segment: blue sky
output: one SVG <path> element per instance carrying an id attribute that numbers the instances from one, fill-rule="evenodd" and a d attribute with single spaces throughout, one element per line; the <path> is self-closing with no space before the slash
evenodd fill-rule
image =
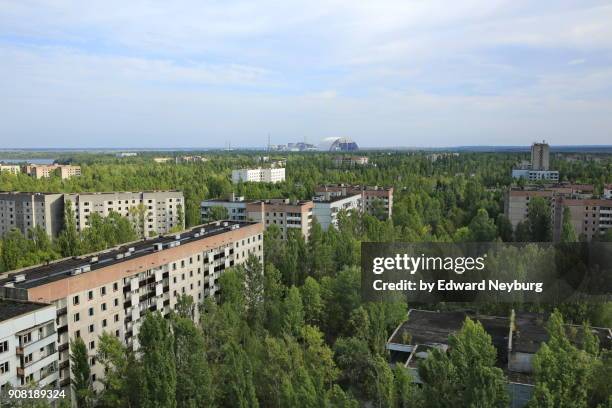
<path id="1" fill-rule="evenodd" d="M 520 145 L 544 139 L 553 144 L 612 144 L 612 3 L 598 1 L 440 0 L 212 1 L 16 1 L 0 1 L 0 147 L 210 147 L 226 145 L 264 146 L 269 133 L 274 144 L 305 140 L 314 143 L 335 136 L 351 137 L 362 146 Z"/>

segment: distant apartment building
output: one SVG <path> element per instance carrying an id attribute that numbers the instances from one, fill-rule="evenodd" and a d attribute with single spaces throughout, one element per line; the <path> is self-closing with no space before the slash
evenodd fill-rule
<path id="1" fill-rule="evenodd" d="M 544 142 L 540 143 L 533 143 L 531 147 L 531 168 L 534 170 L 549 170 L 549 159 L 550 149 L 548 144 Z"/>
<path id="2" fill-rule="evenodd" d="M 551 211 L 551 222 L 553 229 L 553 240 L 557 241 L 561 235 L 564 208 L 568 207 L 570 211 L 570 219 L 576 233 L 588 241 L 599 235 L 605 234 L 608 229 L 612 228 L 612 198 L 593 198 L 594 189 L 592 185 L 573 185 L 569 184 L 536 188 L 512 188 L 506 194 L 504 208 L 505 213 L 514 228 L 528 216 L 530 202 L 536 197 L 542 197 L 549 203 Z"/>
<path id="3" fill-rule="evenodd" d="M 288 199 L 279 199 L 255 200 L 245 201 L 244 197 L 237 197 L 233 194 L 226 199 L 214 199 L 202 201 L 201 206 L 201 213 L 203 222 L 208 221 L 211 213 L 214 207 L 222 207 L 226 209 L 228 215 L 228 219 L 234 221 L 252 221 L 261 222 L 267 228 L 271 225 L 277 225 L 281 232 L 283 239 L 286 239 L 289 231 L 293 229 L 299 230 L 307 240 L 309 236 L 312 221 L 313 209 L 313 201 L 292 201 Z"/>
<path id="4" fill-rule="evenodd" d="M 512 169 L 512 177 L 516 179 L 522 178 L 527 180 L 531 182 L 536 181 L 540 181 L 559 182 L 559 172 L 552 170 L 543 170 L 521 169 Z"/>
<path id="5" fill-rule="evenodd" d="M 528 163 L 523 163 L 512 170 L 512 177 L 516 179 L 525 179 L 532 182 L 537 181 L 559 182 L 559 171 L 549 169 L 550 165 L 550 150 L 549 145 L 543 142 L 544 143 L 534 143 L 531 147 L 531 161 Z"/>
<path id="6" fill-rule="evenodd" d="M 45 165 L 33 164 L 31 165 L 27 165 L 23 167 L 23 172 L 31 177 L 38 179 L 42 178 L 46 178 L 50 177 L 54 175 L 58 175 L 62 180 L 81 175 L 81 166 L 65 165 L 61 165 L 55 164 Z"/>
<path id="7" fill-rule="evenodd" d="M 202 156 L 198 155 L 190 155 L 188 156 L 182 156 L 176 157 L 175 162 L 178 163 L 193 163 L 204 162 L 208 161 L 208 159 Z"/>
<path id="8" fill-rule="evenodd" d="M 24 386 L 31 382 L 35 382 L 39 388 L 45 387 L 57 388 L 59 380 L 59 356 L 57 348 L 56 315 L 56 307 L 50 304 L 18 300 L 0 299 L 0 392 L 4 392 L 10 387 L 15 388 Z"/>
<path id="9" fill-rule="evenodd" d="M 201 303 L 205 297 L 215 296 L 219 288 L 218 281 L 226 269 L 244 263 L 251 254 L 263 263 L 263 225 L 259 223 L 241 223 L 227 221 L 200 226 L 179 234 L 126 244 L 112 249 L 11 272 L 0 275 L 0 297 L 50 303 L 57 309 L 49 319 L 57 324 L 57 335 L 53 336 L 59 352 L 59 386 L 69 391 L 71 371 L 70 352 L 70 340 L 80 337 L 88 348 L 93 386 L 96 391 L 100 391 L 105 373 L 103 366 L 96 361 L 100 335 L 105 332 L 115 336 L 134 351 L 139 349 L 138 336 L 143 317 L 149 311 L 157 311 L 167 317 L 182 295 L 190 295 L 196 303 Z M 191 314 L 197 320 L 199 311 L 195 307 Z"/>
<path id="10" fill-rule="evenodd" d="M 170 157 L 156 157 L 152 160 L 156 163 L 161 164 L 166 163 L 172 161 L 172 158 Z"/>
<path id="11" fill-rule="evenodd" d="M 369 158 L 366 156 L 337 156 L 333 158 L 335 166 L 340 167 L 350 167 L 367 165 L 369 162 Z"/>
<path id="12" fill-rule="evenodd" d="M 135 157 L 139 155 L 138 154 L 137 152 L 120 152 L 115 155 L 115 156 L 119 158 L 131 157 Z"/>
<path id="13" fill-rule="evenodd" d="M 373 215 L 380 215 L 386 218 L 392 217 L 393 197 L 394 187 L 368 186 L 336 184 L 334 185 L 324 185 L 315 187 L 315 196 L 324 198 L 329 197 L 335 197 L 348 196 L 358 194 L 362 194 L 362 201 L 363 211 Z"/>
<path id="14" fill-rule="evenodd" d="M 21 173 L 21 168 L 19 165 L 15 165 L 3 164 L 0 163 L 0 173 L 5 172 L 7 172 L 15 175 Z"/>
<path id="15" fill-rule="evenodd" d="M 105 217 L 112 211 L 124 217 L 132 218 L 134 209 L 144 205 L 144 232 L 145 236 L 168 233 L 175 227 L 184 228 L 184 215 L 185 205 L 183 193 L 179 191 L 146 191 L 142 192 L 105 192 L 64 194 L 64 202 L 71 201 L 74 212 L 77 230 L 81 231 L 89 226 L 89 218 L 93 212 Z M 179 220 L 181 210 L 183 213 L 182 220 Z"/>
<path id="16" fill-rule="evenodd" d="M 285 181 L 285 168 L 257 168 L 253 169 L 238 169 L 232 171 L 232 183 L 247 182 L 253 182 L 276 183 Z"/>
<path id="17" fill-rule="evenodd" d="M 323 230 L 328 230 L 330 226 L 337 227 L 338 225 L 338 214 L 342 211 L 355 211 L 359 212 L 363 211 L 363 197 L 361 193 L 349 195 L 336 195 L 332 193 L 328 193 L 323 195 L 318 195 L 313 198 L 314 206 L 313 211 L 313 215 L 321 226 Z"/>
<path id="18" fill-rule="evenodd" d="M 46 231 L 49 236 L 57 236 L 63 227 L 63 216 L 64 208 L 63 195 L 54 193 L 10 192 L 0 192 L 0 236 L 2 236 L 11 230 L 16 229 L 26 235 L 30 228 L 41 227 Z"/>

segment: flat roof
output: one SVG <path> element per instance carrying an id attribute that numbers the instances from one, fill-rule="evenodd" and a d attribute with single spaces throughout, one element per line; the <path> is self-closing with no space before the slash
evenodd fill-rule
<path id="1" fill-rule="evenodd" d="M 197 241 L 234 230 L 256 224 L 256 222 L 234 221 L 217 221 L 174 234 L 161 235 L 155 238 L 127 243 L 113 248 L 98 252 L 70 258 L 66 258 L 50 263 L 7 272 L 0 276 L 0 287 L 10 283 L 15 288 L 27 289 L 39 286 L 69 277 L 74 270 L 89 265 L 91 271 L 154 253 L 156 244 L 162 244 L 162 249 L 168 249 L 171 242 L 179 241 L 183 244 Z M 19 281 L 15 281 L 15 275 L 24 275 Z M 124 256 L 132 248 L 134 249 L 128 257 Z M 97 257 L 98 261 L 92 262 L 92 257 Z M 180 234 L 179 240 L 175 237 Z M 122 253 L 123 257 L 117 258 Z"/>
<path id="2" fill-rule="evenodd" d="M 108 194 L 129 194 L 152 193 L 161 193 L 172 192 L 183 193 L 179 190 L 145 190 L 143 191 L 123 191 L 101 192 L 86 192 L 88 191 L 80 192 L 39 192 L 17 191 L 0 191 L 0 194 L 18 194 L 41 195 L 84 195 L 101 194 L 99 195 Z"/>
<path id="3" fill-rule="evenodd" d="M 539 349 L 542 343 L 548 341 L 549 337 L 546 328 L 547 318 L 542 314 L 531 312 L 516 312 L 515 319 L 512 347 L 513 351 L 528 353 L 536 353 Z M 612 349 L 612 334 L 609 328 L 591 327 L 591 332 L 598 338 L 601 349 Z M 580 331 L 580 326 L 566 324 L 565 327 L 570 341 L 576 345 L 580 342 L 580 336 L 574 336 L 576 330 Z"/>
<path id="4" fill-rule="evenodd" d="M 51 306 L 47 304 L 35 302 L 14 300 L 4 299 L 0 298 L 0 322 L 8 320 L 18 316 L 26 314 L 31 313 L 40 309 Z"/>
<path id="5" fill-rule="evenodd" d="M 355 194 L 336 196 L 332 196 L 328 199 L 322 199 L 321 197 L 317 197 L 313 198 L 313 203 L 331 203 L 351 198 L 356 197 L 361 197 L 361 193 L 357 193 Z"/>

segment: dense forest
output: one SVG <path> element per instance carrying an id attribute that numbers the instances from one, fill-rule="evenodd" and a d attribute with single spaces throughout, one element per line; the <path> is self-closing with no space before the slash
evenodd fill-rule
<path id="1" fill-rule="evenodd" d="M 511 184 L 510 167 L 526 155 L 499 153 L 464 153 L 433 158 L 425 153 L 371 153 L 368 167 L 336 168 L 329 154 L 288 154 L 286 182 L 273 185 L 248 183 L 232 186 L 229 176 L 233 167 L 258 165 L 258 154 L 217 153 L 204 163 L 155 164 L 151 155 L 120 159 L 109 155 L 75 155 L 61 160 L 81 164 L 83 176 L 63 181 L 56 178 L 37 180 L 21 175 L 0 174 L 0 191 L 75 191 L 177 189 L 185 192 L 187 225 L 200 224 L 199 203 L 204 198 L 218 197 L 231 192 L 251 198 L 310 198 L 317 183 L 343 183 L 394 186 L 393 218 L 384 221 L 366 214 L 341 214 L 338 227 L 323 231 L 315 219 L 308 242 L 299 234 L 290 234 L 286 241 L 274 225 L 264 232 L 264 266 L 252 258 L 244 265 L 227 270 L 220 279 L 221 298 L 197 304 L 186 296 L 168 320 L 157 314 L 147 314 L 139 334 L 140 351 L 132 353 L 110 334 L 101 336 L 96 361 L 107 369 L 103 392 L 93 392 L 86 348 L 78 339 L 71 344 L 72 379 L 79 407 L 385 407 L 506 407 L 509 401 L 503 372 L 495 366 L 495 351 L 490 337 L 478 322 L 467 319 L 461 330 L 449 339 L 450 353 L 434 352 L 419 368 L 423 386 L 414 385 L 407 371 L 389 366 L 384 343 L 393 329 L 405 318 L 409 306 L 404 302 L 364 303 L 360 290 L 360 243 L 365 241 L 392 242 L 546 241 L 551 239 L 550 207 L 536 200 L 527 220 L 514 231 L 503 213 L 503 192 Z M 551 313 L 547 327 L 550 339 L 535 356 L 535 390 L 531 407 L 555 407 L 612 406 L 612 390 L 609 380 L 612 369 L 612 354 L 601 350 L 588 325 L 612 327 L 612 305 L 569 305 L 555 309 L 540 305 L 536 311 Z M 138 238 L 129 220 L 114 215 L 92 220 L 92 227 L 79 235 L 69 222 L 54 242 L 37 229 L 25 237 L 15 230 L 1 241 L 0 267 L 6 270 L 96 250 Z M 602 155 L 598 161 L 568 161 L 556 156 L 551 166 L 560 170 L 564 181 L 595 184 L 599 192 L 605 183 L 612 183 L 612 159 Z M 571 342 L 563 321 L 583 325 Z M 563 241 L 579 240 L 569 223 L 564 223 Z M 436 308 L 465 307 L 446 304 Z"/>

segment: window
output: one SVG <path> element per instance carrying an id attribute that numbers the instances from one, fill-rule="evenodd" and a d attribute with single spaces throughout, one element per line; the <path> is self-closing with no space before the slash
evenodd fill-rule
<path id="1" fill-rule="evenodd" d="M 78 305 L 79 303 L 79 296 L 77 295 L 73 297 L 73 305 Z"/>
<path id="2" fill-rule="evenodd" d="M 80 330 L 77 330 L 75 333 L 75 337 L 78 338 L 82 337 L 80 335 Z"/>
<path id="3" fill-rule="evenodd" d="M 116 330 L 115 332 L 115 336 L 118 337 L 120 337 L 120 333 L 119 330 Z"/>
<path id="4" fill-rule="evenodd" d="M 92 350 L 95 348 L 95 341 L 90 341 L 89 345 L 89 349 Z"/>
<path id="5" fill-rule="evenodd" d="M 102 296 L 106 295 L 106 287 L 104 286 L 100 288 L 100 292 L 101 296 Z"/>
<path id="6" fill-rule="evenodd" d="M 118 283 L 114 282 L 116 283 L 113 283 L 113 291 L 117 291 L 118 289 Z"/>
<path id="7" fill-rule="evenodd" d="M 9 346 L 8 345 L 8 340 L 4 340 L 6 341 L 0 342 L 0 353 L 3 353 L 7 351 Z"/>
<path id="8" fill-rule="evenodd" d="M 89 331 L 89 333 L 93 333 L 95 329 L 93 324 L 90 324 L 88 329 Z"/>
<path id="9" fill-rule="evenodd" d="M 114 321 L 117 322 L 119 321 L 119 316 L 120 315 L 116 314 L 114 316 Z"/>
<path id="10" fill-rule="evenodd" d="M 92 307 L 90 307 L 88 311 L 89 315 L 89 316 L 93 316 L 94 314 L 94 308 Z"/>
<path id="11" fill-rule="evenodd" d="M 96 361 L 95 357 L 91 357 L 90 360 L 90 366 L 95 366 L 96 362 Z"/>
<path id="12" fill-rule="evenodd" d="M 29 354 L 24 357 L 24 364 L 28 364 L 32 362 L 33 358 L 33 357 L 32 353 Z"/>
<path id="13" fill-rule="evenodd" d="M 93 299 L 93 291 L 89 291 L 88 294 L 88 299 L 91 300 Z"/>
<path id="14" fill-rule="evenodd" d="M 119 299 L 117 298 L 115 299 L 114 300 L 114 306 L 118 306 L 119 304 Z"/>
<path id="15" fill-rule="evenodd" d="M 102 303 L 101 308 L 102 311 L 106 311 L 107 309 L 106 303 Z"/>
<path id="16" fill-rule="evenodd" d="M 0 374 L 3 374 L 8 372 L 9 370 L 9 363 L 8 361 L 1 364 L 0 365 Z"/>
<path id="17" fill-rule="evenodd" d="M 105 319 L 103 319 L 102 323 L 102 327 L 105 327 L 103 328 L 107 327 L 107 320 Z"/>
<path id="18" fill-rule="evenodd" d="M 80 319 L 80 315 L 79 313 L 75 313 L 73 318 L 74 322 L 78 322 Z"/>

